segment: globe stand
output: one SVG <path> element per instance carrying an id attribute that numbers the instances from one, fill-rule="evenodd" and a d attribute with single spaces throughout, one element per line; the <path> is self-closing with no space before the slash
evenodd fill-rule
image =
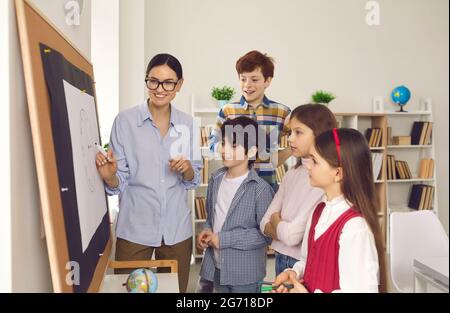
<path id="1" fill-rule="evenodd" d="M 395 112 L 402 113 L 408 113 L 408 111 L 406 111 L 403 109 L 404 105 L 398 104 L 400 106 L 400 110 Z"/>

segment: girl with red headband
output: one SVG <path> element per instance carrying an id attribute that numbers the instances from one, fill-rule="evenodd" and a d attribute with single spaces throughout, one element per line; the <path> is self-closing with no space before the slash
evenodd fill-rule
<path id="1" fill-rule="evenodd" d="M 301 250 L 300 260 L 295 265 L 278 276 L 275 282 L 275 286 L 280 286 L 276 291 L 282 293 L 290 291 L 282 284 L 286 282 L 294 285 L 290 292 L 385 292 L 385 274 L 384 251 L 377 214 L 379 207 L 373 180 L 371 156 L 366 140 L 358 131 L 351 129 L 333 129 L 316 137 L 315 144 L 310 151 L 312 161 L 307 166 L 309 172 L 311 185 L 323 189 L 325 193 L 324 199 L 314 211 L 307 224 Z"/>

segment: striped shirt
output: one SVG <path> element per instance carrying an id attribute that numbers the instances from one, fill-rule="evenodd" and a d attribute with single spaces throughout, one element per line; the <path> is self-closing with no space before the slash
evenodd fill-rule
<path id="1" fill-rule="evenodd" d="M 264 179 L 276 190 L 278 186 L 276 179 L 276 169 L 273 165 L 268 157 L 270 155 L 274 155 L 278 152 L 279 142 L 282 135 L 287 133 L 288 129 L 285 123 L 286 119 L 291 113 L 291 109 L 284 105 L 270 100 L 264 96 L 263 103 L 254 108 L 246 102 L 245 97 L 242 97 L 240 101 L 227 104 L 220 111 L 217 118 L 216 127 L 212 132 L 210 138 L 210 150 L 214 152 L 218 152 L 218 147 L 221 143 L 221 133 L 220 128 L 227 119 L 233 119 L 242 116 L 248 117 L 256 121 L 260 127 L 264 129 L 266 133 L 266 155 L 263 159 L 260 153 L 260 159 L 256 161 L 254 168 L 260 177 Z M 261 147 L 258 148 L 261 152 Z"/>

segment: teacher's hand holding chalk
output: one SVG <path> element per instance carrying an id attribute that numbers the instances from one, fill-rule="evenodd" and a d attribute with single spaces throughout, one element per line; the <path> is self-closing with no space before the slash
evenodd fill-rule
<path id="1" fill-rule="evenodd" d="M 96 165 L 101 178 L 112 188 L 116 188 L 119 184 L 118 180 L 116 176 L 117 170 L 117 162 L 115 158 L 111 149 L 106 152 L 99 145 L 95 144 L 99 151 L 96 155 Z"/>

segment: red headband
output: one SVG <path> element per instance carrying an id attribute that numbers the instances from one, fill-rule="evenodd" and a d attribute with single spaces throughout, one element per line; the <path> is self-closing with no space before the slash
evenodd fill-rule
<path id="1" fill-rule="evenodd" d="M 340 140 L 338 134 L 338 130 L 339 129 L 335 128 L 333 130 L 334 139 L 336 147 L 336 151 L 337 151 L 339 163 L 341 163 L 341 145 Z"/>

